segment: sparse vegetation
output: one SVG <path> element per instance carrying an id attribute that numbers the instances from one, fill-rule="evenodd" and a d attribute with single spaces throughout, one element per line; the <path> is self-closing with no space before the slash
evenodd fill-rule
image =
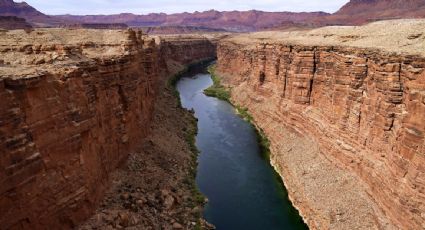
<path id="1" fill-rule="evenodd" d="M 204 205 L 206 200 L 204 195 L 199 190 L 195 181 L 197 170 L 197 159 L 199 152 L 196 146 L 196 136 L 198 132 L 197 127 L 197 121 L 195 117 L 193 117 L 193 122 L 185 131 L 185 138 L 190 147 L 192 153 L 191 166 L 187 178 L 184 182 L 190 187 L 192 195 L 190 202 L 190 206 L 193 208 Z M 270 153 L 269 149 L 270 143 L 263 131 L 254 125 L 254 120 L 247 108 L 239 107 L 241 106 L 234 105 L 239 116 L 254 126 L 262 156 L 269 159 Z M 230 103 L 230 90 L 221 85 L 220 79 L 215 72 L 215 65 L 208 66 L 208 71 L 211 75 L 213 81 L 213 85 L 204 91 L 205 95 L 218 98 L 218 99 L 226 101 Z M 194 66 L 192 65 L 177 74 L 168 81 L 168 87 L 171 87 L 177 98 L 180 98 L 176 86 L 179 79 Z M 195 229 L 202 229 L 200 221 L 197 221 Z M 201 214 L 200 212 L 196 214 L 201 219 Z M 180 105 L 181 107 L 181 103 L 179 99 Z"/>
<path id="2" fill-rule="evenodd" d="M 179 93 L 176 88 L 176 85 L 178 81 L 183 75 L 183 74 L 187 72 L 189 68 L 187 67 L 185 67 L 185 68 L 170 78 L 169 79 L 167 82 L 167 86 L 172 92 L 176 98 L 177 98 L 179 107 L 183 107 L 182 106 Z"/>
<path id="3" fill-rule="evenodd" d="M 247 108 L 245 108 L 235 105 L 236 110 L 239 116 L 245 120 L 246 121 L 252 124 L 253 122 L 253 118 L 249 113 Z"/>
<path id="4" fill-rule="evenodd" d="M 260 148 L 261 153 L 263 157 L 269 160 L 270 158 L 270 142 L 269 140 L 262 129 L 258 128 L 257 127 L 256 132 L 257 138 Z"/>
<path id="5" fill-rule="evenodd" d="M 197 169 L 197 159 L 199 152 L 199 151 L 196 146 L 196 136 L 198 131 L 197 128 L 197 122 L 196 118 L 193 117 L 193 119 L 189 129 L 187 129 L 185 133 L 186 137 L 185 138 L 187 143 L 189 144 L 192 155 L 191 156 L 191 165 L 188 177 L 186 181 L 186 183 L 190 186 L 192 195 L 192 201 L 191 205 L 193 209 L 195 207 L 201 205 L 205 204 L 205 199 L 204 195 L 200 192 L 195 182 L 196 175 Z"/>
<path id="6" fill-rule="evenodd" d="M 236 105 L 236 110 L 238 115 L 246 121 L 250 123 L 254 128 L 256 133 L 257 139 L 260 149 L 262 156 L 268 159 L 269 159 L 270 155 L 270 151 L 269 146 L 270 148 L 270 142 L 262 129 L 258 127 L 254 124 L 254 120 L 247 108 L 244 108 Z"/>
<path id="7" fill-rule="evenodd" d="M 202 206 L 205 204 L 206 198 L 200 191 L 196 184 L 197 162 L 199 151 L 196 145 L 196 136 L 198 132 L 197 124 L 197 120 L 192 114 L 191 118 L 191 122 L 188 127 L 184 129 L 185 133 L 185 139 L 189 146 L 191 153 L 191 158 L 190 167 L 187 178 L 183 181 L 190 189 L 192 195 L 190 200 L 189 200 L 191 208 Z M 204 65 L 211 61 L 207 60 L 208 61 L 204 61 L 192 64 L 187 67 L 169 79 L 167 86 L 172 90 L 177 99 L 178 97 L 179 105 L 181 108 L 182 106 L 179 93 L 176 88 L 177 81 L 183 77 L 185 73 L 191 71 L 191 69 L 200 65 Z M 202 224 L 200 220 L 202 216 L 201 214 L 202 208 L 199 211 L 193 214 L 196 215 L 197 219 L 194 229 L 202 229 Z"/>
<path id="8" fill-rule="evenodd" d="M 228 89 L 221 85 L 220 78 L 216 75 L 215 70 L 216 66 L 214 65 L 212 65 L 208 67 L 208 71 L 211 75 L 211 77 L 213 81 L 213 85 L 208 88 L 204 90 L 204 94 L 211 97 L 215 97 L 221 100 L 223 100 L 229 102 L 230 102 L 230 92 Z"/>
<path id="9" fill-rule="evenodd" d="M 264 133 L 262 129 L 256 126 L 253 118 L 249 112 L 247 108 L 244 108 L 237 105 L 233 105 L 236 109 L 238 115 L 243 119 L 248 122 L 254 127 L 262 156 L 269 159 L 270 155 L 270 142 L 267 137 Z M 220 78 L 215 71 L 216 65 L 212 65 L 208 67 L 208 71 L 211 75 L 213 81 L 213 85 L 205 90 L 204 91 L 205 95 L 218 98 L 218 99 L 226 101 L 230 103 L 230 97 L 231 95 L 229 89 L 221 85 Z"/>

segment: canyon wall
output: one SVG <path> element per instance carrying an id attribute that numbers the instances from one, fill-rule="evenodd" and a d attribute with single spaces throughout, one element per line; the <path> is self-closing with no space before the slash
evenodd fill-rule
<path id="1" fill-rule="evenodd" d="M 231 101 L 247 108 L 254 118 L 256 125 L 264 131 L 271 141 L 271 161 L 284 180 L 291 199 L 309 226 L 314 229 L 425 229 L 425 146 L 424 142 L 425 122 L 425 58 L 420 55 L 397 54 L 375 49 L 367 49 L 359 47 L 334 45 L 315 45 L 308 42 L 275 42 L 258 35 L 259 39 L 248 42 L 244 36 L 221 41 L 218 46 L 218 73 L 223 79 L 222 83 L 231 88 Z M 355 34 L 350 38 L 360 39 Z M 323 40 L 327 34 L 321 34 Z"/>
<path id="2" fill-rule="evenodd" d="M 74 227 L 93 212 L 108 186 L 110 173 L 125 161 L 129 153 L 137 150 L 140 146 L 141 140 L 148 135 L 155 97 L 159 92 L 157 86 L 160 78 L 172 72 L 164 63 L 169 62 L 184 64 L 215 56 L 215 50 L 212 43 L 203 37 L 192 38 L 176 44 L 165 39 L 145 37 L 139 32 L 131 31 L 61 30 L 37 30 L 31 33 L 20 31 L 12 31 L 1 34 L 0 50 L 2 54 L 0 62 L 0 191 L 0 224 L 2 229 L 61 229 Z M 162 51 L 169 49 L 177 52 L 170 56 Z M 195 48 L 190 48 L 193 42 Z"/>
<path id="3" fill-rule="evenodd" d="M 208 35 L 191 35 L 187 36 L 183 35 L 164 35 L 161 40 L 161 45 L 160 49 L 162 66 L 166 66 L 167 73 L 164 75 L 172 75 L 182 70 L 186 66 L 192 64 L 196 62 L 212 60 L 216 58 L 217 41 L 227 35 L 215 34 Z"/>

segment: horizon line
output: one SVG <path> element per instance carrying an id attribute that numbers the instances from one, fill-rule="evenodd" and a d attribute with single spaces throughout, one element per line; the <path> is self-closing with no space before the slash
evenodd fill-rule
<path id="1" fill-rule="evenodd" d="M 319 13 L 332 14 L 336 12 L 337 11 L 330 13 L 331 12 L 321 11 L 270 11 L 253 9 L 247 10 L 224 10 L 222 11 L 214 9 L 208 9 L 210 10 L 198 11 L 200 10 L 193 11 L 189 11 L 170 13 L 161 12 L 141 13 L 141 14 L 130 12 L 126 12 L 107 14 L 99 13 L 101 14 L 74 14 L 70 13 L 64 14 L 47 14 L 41 11 L 40 12 L 49 16 L 61 16 L 65 15 L 70 16 L 107 16 L 116 15 L 129 14 L 139 16 L 145 16 L 155 14 L 163 14 L 167 15 L 180 14 L 188 14 L 203 13 L 213 11 L 222 13 L 225 12 L 249 12 L 253 11 L 265 13 Z"/>

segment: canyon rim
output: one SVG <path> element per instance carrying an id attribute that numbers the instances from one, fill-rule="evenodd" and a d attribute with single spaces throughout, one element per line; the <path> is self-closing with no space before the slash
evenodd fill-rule
<path id="1" fill-rule="evenodd" d="M 172 13 L 93 15 L 51 15 L 43 13 L 26 3 L 9 0 L 0 0 L 0 229 L 215 229 L 213 225 L 203 218 L 203 209 L 209 200 L 199 190 L 196 179 L 198 153 L 196 111 L 183 109 L 174 85 L 186 72 L 214 61 L 213 83 L 267 140 L 270 150 L 269 161 L 285 185 L 288 198 L 309 229 L 425 229 L 425 18 L 425 2 L 421 0 L 350 0 L 335 13 L 315 12 L 218 11 L 214 10 L 189 13 Z"/>

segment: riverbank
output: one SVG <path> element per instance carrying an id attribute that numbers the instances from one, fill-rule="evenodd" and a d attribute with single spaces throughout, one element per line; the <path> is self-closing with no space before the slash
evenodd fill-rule
<path id="1" fill-rule="evenodd" d="M 156 101 L 153 121 L 151 125 L 151 134 L 143 143 L 142 151 L 130 154 L 128 161 L 123 168 L 119 169 L 113 174 L 111 186 L 95 215 L 78 229 L 104 229 L 119 228 L 142 229 L 208 229 L 213 228 L 201 218 L 204 202 L 204 198 L 196 187 L 195 183 L 197 151 L 194 141 L 197 130 L 197 123 L 191 111 L 182 108 L 172 82 L 180 75 L 176 75 L 168 81 L 163 83 Z M 183 74 L 187 69 L 178 74 Z"/>
<path id="2" fill-rule="evenodd" d="M 307 224 L 310 229 L 372 229 L 376 228 L 393 229 L 388 220 L 382 212 L 371 199 L 363 186 L 356 183 L 356 179 L 353 174 L 342 169 L 335 165 L 321 153 L 317 143 L 313 140 L 291 128 L 287 124 L 282 122 L 282 114 L 278 112 L 280 108 L 272 109 L 274 105 L 279 105 L 280 98 L 276 95 L 270 95 L 272 91 L 262 90 L 263 95 L 256 94 L 255 89 L 244 84 L 238 85 L 229 84 L 233 79 L 227 75 L 222 78 L 224 86 L 232 86 L 231 95 L 231 102 L 244 108 L 248 108 L 251 115 L 255 120 L 257 127 L 263 131 L 270 141 L 270 163 L 278 174 L 287 188 L 289 199 Z"/>
<path id="3" fill-rule="evenodd" d="M 212 81 L 213 81 L 213 85 L 204 90 L 204 94 L 211 97 L 215 97 L 221 100 L 226 101 L 230 103 L 230 90 L 226 88 L 221 84 L 219 76 L 216 75 L 215 72 L 216 65 L 214 64 L 213 64 L 208 67 L 208 72 L 210 73 Z"/>
<path id="4" fill-rule="evenodd" d="M 271 158 L 270 146 L 270 142 L 268 138 L 265 134 L 263 130 L 255 123 L 254 119 L 250 113 L 247 108 L 240 106 L 236 103 L 232 99 L 231 89 L 221 84 L 221 79 L 219 75 L 215 72 L 215 65 L 213 65 L 208 68 L 208 72 L 210 73 L 213 83 L 211 86 L 204 90 L 204 94 L 210 97 L 214 97 L 219 99 L 230 103 L 236 111 L 235 110 L 236 114 L 251 126 L 252 130 L 254 130 L 259 151 L 257 154 L 261 155 L 261 156 L 271 170 L 272 172 L 270 176 L 275 177 L 275 183 L 278 183 L 285 200 L 288 200 L 283 203 L 290 212 L 285 214 L 291 216 L 293 223 L 298 223 L 294 225 L 285 226 L 286 228 L 295 229 L 308 229 L 307 225 L 303 221 L 298 212 L 293 206 L 288 198 L 288 193 L 283 182 L 282 177 L 279 173 L 278 169 Z M 285 216 L 280 218 L 286 218 Z"/>
<path id="5" fill-rule="evenodd" d="M 231 88 L 225 87 L 223 84 L 222 86 L 220 76 L 216 72 L 216 65 L 215 64 L 208 66 L 208 72 L 210 73 L 213 83 L 213 85 L 204 90 L 204 95 L 211 97 L 215 97 L 219 99 L 227 102 L 231 104 L 235 107 L 237 114 L 243 119 L 254 127 L 261 152 L 262 156 L 269 160 L 270 160 L 270 142 L 266 135 L 265 135 L 263 130 L 256 125 L 254 119 L 247 109 L 236 104 L 231 101 Z"/>
<path id="6" fill-rule="evenodd" d="M 425 108 L 422 100 L 424 64 L 423 56 L 415 56 L 411 49 L 416 42 L 414 36 L 406 36 L 407 32 L 423 26 L 423 22 L 413 22 L 401 20 L 375 23 L 360 27 L 340 28 L 324 28 L 306 32 L 303 40 L 291 33 L 281 33 L 275 37 L 260 33 L 240 35 L 219 41 L 217 70 L 222 78 L 222 83 L 232 88 L 232 100 L 247 108 L 271 141 L 271 161 L 283 177 L 292 200 L 311 229 L 420 229 L 424 222 L 419 210 L 424 209 L 421 205 L 422 187 L 423 138 L 424 127 L 419 118 Z M 402 44 L 413 44 L 409 47 Z"/>

